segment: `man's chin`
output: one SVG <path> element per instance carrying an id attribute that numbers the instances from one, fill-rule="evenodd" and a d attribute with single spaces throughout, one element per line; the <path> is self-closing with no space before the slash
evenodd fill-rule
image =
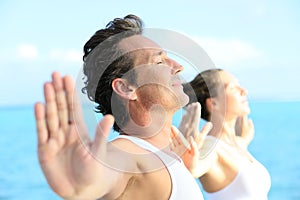
<path id="1" fill-rule="evenodd" d="M 184 93 L 184 94 L 181 99 L 180 102 L 180 108 L 184 107 L 185 106 L 189 103 L 189 96 Z"/>

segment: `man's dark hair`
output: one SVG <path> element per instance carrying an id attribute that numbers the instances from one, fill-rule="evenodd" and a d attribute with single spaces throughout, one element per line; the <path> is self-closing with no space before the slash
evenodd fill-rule
<path id="1" fill-rule="evenodd" d="M 82 89 L 82 92 L 87 94 L 88 98 L 96 103 L 95 111 L 104 115 L 111 114 L 115 117 L 114 130 L 120 132 L 120 129 L 125 125 L 129 118 L 126 105 L 118 98 L 114 98 L 114 110 L 112 110 L 112 98 L 113 92 L 112 85 L 112 81 L 117 78 L 121 78 L 134 67 L 133 58 L 130 53 L 125 51 L 119 47 L 120 41 L 131 36 L 137 35 L 141 35 L 143 31 L 143 23 L 140 18 L 134 15 L 128 15 L 123 18 L 116 18 L 107 24 L 106 28 L 99 30 L 88 40 L 84 46 L 84 51 L 83 62 L 84 60 L 83 72 L 85 76 L 85 85 Z"/>

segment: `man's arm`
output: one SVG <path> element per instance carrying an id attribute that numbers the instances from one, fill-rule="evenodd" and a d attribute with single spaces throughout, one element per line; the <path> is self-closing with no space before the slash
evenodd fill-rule
<path id="1" fill-rule="evenodd" d="M 102 120 L 98 125 L 94 141 L 90 140 L 82 117 L 80 104 L 74 93 L 74 83 L 70 76 L 62 77 L 57 73 L 53 73 L 51 82 L 44 84 L 44 92 L 45 104 L 40 103 L 36 103 L 35 108 L 35 115 L 38 138 L 38 156 L 41 167 L 46 178 L 50 186 L 57 194 L 66 199 L 95 199 L 103 196 L 114 188 L 121 176 L 123 175 L 105 166 L 98 160 L 104 161 L 108 158 L 107 143 L 106 139 L 114 122 L 113 116 L 109 115 L 104 116 Z"/>

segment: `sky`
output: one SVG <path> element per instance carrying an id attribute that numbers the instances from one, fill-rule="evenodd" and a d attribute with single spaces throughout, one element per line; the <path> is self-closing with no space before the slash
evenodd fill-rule
<path id="1" fill-rule="evenodd" d="M 51 72 L 58 71 L 63 75 L 70 74 L 75 78 L 82 66 L 82 49 L 84 44 L 97 30 L 102 28 L 111 20 L 117 17 L 123 17 L 128 14 L 134 14 L 143 19 L 146 28 L 165 29 L 174 31 L 186 36 L 200 45 L 218 68 L 222 68 L 234 74 L 239 80 L 242 86 L 248 89 L 249 99 L 255 101 L 300 101 L 300 95 L 300 22 L 300 2 L 296 0 L 205 0 L 163 0 L 140 1 L 136 0 L 126 1 L 122 0 L 106 1 L 48 0 L 1 0 L 0 5 L 0 80 L 1 85 L 0 106 L 32 105 L 37 101 L 43 101 L 43 83 L 50 80 Z"/>

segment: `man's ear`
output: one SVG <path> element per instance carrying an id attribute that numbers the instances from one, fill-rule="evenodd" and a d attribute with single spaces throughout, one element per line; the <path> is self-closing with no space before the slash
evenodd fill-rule
<path id="1" fill-rule="evenodd" d="M 136 93 L 136 88 L 129 84 L 127 80 L 126 79 L 118 78 L 117 78 L 112 81 L 112 87 L 115 93 L 125 99 L 130 100 L 135 100 L 137 98 Z"/>

